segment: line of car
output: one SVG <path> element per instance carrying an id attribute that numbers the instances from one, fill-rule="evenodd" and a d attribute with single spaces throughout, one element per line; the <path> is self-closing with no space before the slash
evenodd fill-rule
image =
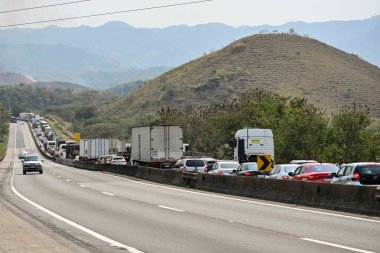
<path id="1" fill-rule="evenodd" d="M 178 160 L 174 167 L 175 170 L 179 170 L 184 172 L 203 173 L 225 176 L 245 176 L 284 180 L 291 180 L 315 182 L 356 185 L 367 185 L 380 186 L 380 163 L 366 162 L 345 164 L 339 167 L 335 164 L 329 163 L 319 163 L 313 160 L 294 160 L 288 164 L 283 164 L 275 165 L 270 173 L 265 173 L 259 170 L 256 162 L 250 162 L 239 164 L 238 162 L 230 160 L 218 160 L 211 158 L 190 158 Z"/>

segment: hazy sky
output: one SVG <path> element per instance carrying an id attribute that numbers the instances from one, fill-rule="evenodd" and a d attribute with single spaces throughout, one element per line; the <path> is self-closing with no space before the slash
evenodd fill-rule
<path id="1" fill-rule="evenodd" d="M 191 25 L 214 22 L 219 22 L 235 26 L 268 24 L 277 25 L 292 21 L 304 21 L 308 22 L 338 20 L 364 19 L 380 14 L 380 0 L 213 0 L 212 2 L 162 9 L 120 14 L 107 16 L 57 22 L 32 26 L 37 27 L 50 25 L 67 26 L 77 26 L 84 25 L 97 26 L 109 21 L 123 21 L 137 27 L 164 27 L 173 25 L 186 24 Z M 77 4 L 11 13 L 0 13 L 0 25 L 4 25 L 85 15 L 141 8 L 186 2 L 193 0 L 93 0 Z M 74 1 L 75 0 L 0 0 L 0 11 Z M 29 25 L 23 27 L 33 27 Z"/>

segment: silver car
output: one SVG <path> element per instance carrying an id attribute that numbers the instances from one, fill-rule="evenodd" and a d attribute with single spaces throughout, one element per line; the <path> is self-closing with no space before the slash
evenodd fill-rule
<path id="1" fill-rule="evenodd" d="M 236 171 L 240 165 L 238 162 L 226 160 L 227 161 L 220 161 L 216 162 L 212 168 L 212 170 L 208 172 L 209 174 L 220 175 L 233 175 L 234 173 L 234 171 Z"/>
<path id="2" fill-rule="evenodd" d="M 376 186 L 380 186 L 380 163 L 360 162 L 361 163 L 356 163 L 344 164 L 341 169 L 337 172 L 335 177 L 332 179 L 332 183 L 339 184 L 359 185 Z"/>
<path id="3" fill-rule="evenodd" d="M 281 165 L 276 165 L 271 171 L 269 177 L 269 178 L 276 179 L 283 179 L 285 180 L 290 179 L 289 172 L 295 173 L 293 172 L 301 165 L 297 164 L 279 164 Z"/>
<path id="4" fill-rule="evenodd" d="M 199 158 L 193 158 L 191 159 L 186 159 L 178 160 L 174 167 L 174 169 L 180 170 L 184 172 L 193 172 L 204 173 L 207 166 L 205 161 L 203 159 Z"/>

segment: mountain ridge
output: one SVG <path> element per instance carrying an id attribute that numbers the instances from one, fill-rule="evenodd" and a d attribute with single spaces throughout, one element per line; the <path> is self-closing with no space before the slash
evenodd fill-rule
<path id="1" fill-rule="evenodd" d="M 350 53 L 359 55 L 363 59 L 380 66 L 380 51 L 377 46 L 380 42 L 380 16 L 376 16 L 369 19 L 348 21 L 335 21 L 308 23 L 299 21 L 286 23 L 278 26 L 263 25 L 234 27 L 219 23 L 200 24 L 194 26 L 180 25 L 163 28 L 137 28 L 122 22 L 110 22 L 98 27 L 83 26 L 70 28 L 65 28 L 54 26 L 38 29 L 32 28 L 0 29 L 0 69 L 6 72 L 22 73 L 40 81 L 67 81 L 93 87 L 108 87 L 114 84 L 114 77 L 93 83 L 93 73 L 100 72 L 116 73 L 137 68 L 145 70 L 147 74 L 142 79 L 152 78 L 162 73 L 151 72 L 149 68 L 161 66 L 167 69 L 178 66 L 201 56 L 206 53 L 217 50 L 240 38 L 260 33 L 287 32 L 293 28 L 297 34 L 310 36 L 330 45 Z M 127 82 L 136 80 L 127 76 L 123 80 L 118 78 L 117 83 Z M 41 53 L 36 56 L 36 51 Z"/>
<path id="2" fill-rule="evenodd" d="M 294 35 L 278 34 L 276 35 L 255 35 L 241 39 L 220 50 L 184 64 L 152 80 L 103 111 L 106 115 L 108 110 L 119 112 L 121 116 L 129 117 L 141 113 L 155 113 L 162 107 L 184 108 L 187 106 L 206 105 L 210 103 L 216 103 L 253 89 L 260 89 L 272 91 L 291 97 L 297 96 L 305 98 L 315 105 L 324 109 L 329 112 L 335 112 L 343 106 L 355 103 L 370 106 L 372 116 L 380 117 L 380 101 L 377 96 L 380 91 L 380 70 L 377 66 L 369 64 L 353 54 L 349 54 L 313 39 Z"/>

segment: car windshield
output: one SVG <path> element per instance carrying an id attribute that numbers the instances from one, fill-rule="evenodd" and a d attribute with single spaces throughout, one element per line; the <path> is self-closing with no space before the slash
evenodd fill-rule
<path id="1" fill-rule="evenodd" d="M 284 166 L 284 169 L 286 173 L 293 172 L 298 168 L 298 164 L 297 166 Z"/>
<path id="2" fill-rule="evenodd" d="M 38 161 L 39 159 L 39 157 L 37 156 L 26 156 L 25 159 L 25 161 Z"/>
<path id="3" fill-rule="evenodd" d="M 243 166 L 243 170 L 256 170 L 256 172 L 258 168 L 257 164 L 246 164 L 244 165 Z"/>
<path id="4" fill-rule="evenodd" d="M 378 174 L 379 176 L 380 172 L 380 165 L 372 165 L 370 166 L 363 166 L 358 168 L 360 173 L 360 174 L 365 175 L 369 175 Z"/>
<path id="5" fill-rule="evenodd" d="M 336 172 L 340 169 L 337 166 L 333 165 L 312 165 L 310 166 L 311 172 Z"/>
<path id="6" fill-rule="evenodd" d="M 200 167 L 205 166 L 205 164 L 204 160 L 187 160 L 186 162 L 186 166 L 189 167 Z"/>
<path id="7" fill-rule="evenodd" d="M 220 165 L 221 169 L 236 169 L 241 165 L 238 163 L 221 163 Z"/>

